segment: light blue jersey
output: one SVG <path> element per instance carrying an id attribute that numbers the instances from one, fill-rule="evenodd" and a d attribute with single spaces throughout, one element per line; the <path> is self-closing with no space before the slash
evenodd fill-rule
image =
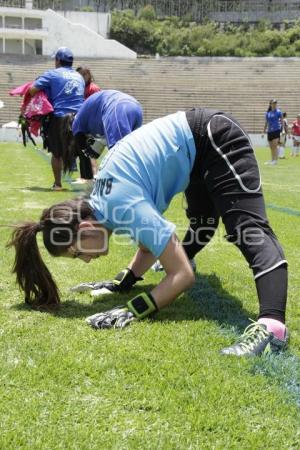
<path id="1" fill-rule="evenodd" d="M 70 67 L 60 67 L 46 72 L 35 80 L 34 85 L 37 88 L 45 91 L 54 109 L 54 116 L 62 116 L 68 113 L 77 112 L 84 100 L 84 94 L 85 84 L 81 75 L 76 71 Z"/>
<path id="2" fill-rule="evenodd" d="M 188 184 L 196 153 L 194 139 L 186 118 L 185 112 L 177 112 L 143 126 L 121 140 L 113 147 L 101 163 L 90 202 L 97 220 L 116 233 L 123 234 L 129 234 L 136 242 L 141 244 L 150 250 L 154 256 L 159 257 L 166 247 L 169 240 L 175 229 L 175 225 L 165 219 L 162 214 L 168 207 L 172 199 L 176 194 L 185 190 Z"/>

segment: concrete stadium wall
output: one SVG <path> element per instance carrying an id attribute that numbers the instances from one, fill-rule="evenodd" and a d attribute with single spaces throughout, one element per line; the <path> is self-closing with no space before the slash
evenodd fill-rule
<path id="1" fill-rule="evenodd" d="M 73 23 L 77 23 L 86 26 L 90 30 L 102 35 L 104 38 L 108 38 L 111 24 L 111 15 L 106 13 L 81 12 L 73 11 L 56 11 L 56 13 L 62 15 L 66 19 Z"/>
<path id="2" fill-rule="evenodd" d="M 73 50 L 77 57 L 81 57 L 127 59 L 134 59 L 137 57 L 136 53 L 118 42 L 114 40 L 105 39 L 104 37 L 89 29 L 87 26 L 71 22 L 55 12 L 51 10 L 47 10 L 45 14 L 43 22 L 45 26 L 49 31 L 49 37 L 43 41 L 43 54 L 47 55 L 51 55 L 55 49 L 63 45 L 69 47 Z"/>
<path id="3" fill-rule="evenodd" d="M 37 41 L 33 48 L 33 53 L 46 55 L 50 56 L 56 48 L 63 46 L 69 46 L 74 52 L 74 54 L 80 57 L 130 59 L 135 59 L 137 54 L 122 44 L 114 40 L 106 39 L 109 31 L 111 18 L 110 14 L 102 13 L 93 13 L 69 11 L 38 10 L 17 8 L 10 8 L 0 7 L 0 19 L 2 19 L 2 27 L 0 27 L 0 53 L 24 54 L 29 53 L 25 40 Z"/>

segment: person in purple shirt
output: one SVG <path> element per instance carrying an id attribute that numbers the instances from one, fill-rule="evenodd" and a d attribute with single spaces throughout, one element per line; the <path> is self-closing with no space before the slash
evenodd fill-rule
<path id="1" fill-rule="evenodd" d="M 265 115 L 265 122 L 264 133 L 267 131 L 268 140 L 271 151 L 271 161 L 267 161 L 265 164 L 276 165 L 278 160 L 278 148 L 280 139 L 280 135 L 282 127 L 282 113 L 277 107 L 277 100 L 274 99 L 270 101 L 269 107 Z"/>
<path id="2" fill-rule="evenodd" d="M 143 117 L 142 107 L 138 101 L 133 97 L 125 93 L 115 90 L 103 90 L 90 96 L 84 103 L 76 115 L 72 127 L 73 136 L 77 136 L 79 133 L 90 134 L 93 136 L 105 137 L 108 149 L 112 147 L 121 139 L 132 131 L 138 128 L 142 125 Z"/>
<path id="3" fill-rule="evenodd" d="M 41 90 L 45 91 L 54 109 L 54 111 L 50 118 L 48 129 L 48 151 L 52 153 L 51 163 L 54 176 L 54 183 L 51 189 L 57 191 L 62 190 L 61 177 L 62 168 L 63 164 L 62 159 L 64 143 L 63 125 L 65 116 L 70 113 L 77 113 L 84 100 L 84 94 L 85 84 L 82 76 L 72 68 L 73 62 L 73 54 L 71 50 L 65 47 L 60 47 L 55 54 L 55 69 L 47 71 L 36 79 L 29 92 L 32 96 Z"/>
<path id="4" fill-rule="evenodd" d="M 115 90 L 104 90 L 95 93 L 86 99 L 75 116 L 69 114 L 69 120 L 65 122 L 64 126 L 65 144 L 63 159 L 65 172 L 71 170 L 71 162 L 74 156 L 79 156 L 81 163 L 83 158 L 98 158 L 102 151 L 106 146 L 110 149 L 124 137 L 141 126 L 143 121 L 143 112 L 142 107 L 138 101 L 133 97 L 125 93 Z"/>

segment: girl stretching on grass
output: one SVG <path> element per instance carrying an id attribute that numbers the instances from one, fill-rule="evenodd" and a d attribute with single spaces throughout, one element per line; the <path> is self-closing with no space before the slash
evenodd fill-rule
<path id="1" fill-rule="evenodd" d="M 138 319 L 142 319 L 167 306 L 194 283 L 194 274 L 189 262 L 210 240 L 214 234 L 221 216 L 227 232 L 226 238 L 240 249 L 253 271 L 260 307 L 258 321 L 249 325 L 237 343 L 222 350 L 222 354 L 247 355 L 256 355 L 285 348 L 287 341 L 285 318 L 287 291 L 287 264 L 282 250 L 267 220 L 258 167 L 248 136 L 235 119 L 221 112 L 199 108 L 186 112 L 179 112 L 156 120 L 136 130 L 116 144 L 103 160 L 98 173 L 94 189 L 89 199 L 76 199 L 57 204 L 44 211 L 38 223 L 20 224 L 14 231 L 10 245 L 15 246 L 16 254 L 14 268 L 18 283 L 25 292 L 25 300 L 35 306 L 59 304 L 59 297 L 57 288 L 39 253 L 36 237 L 37 232 L 42 232 L 45 247 L 53 255 L 80 259 L 86 262 L 108 253 L 110 233 L 127 233 L 138 243 L 139 248 L 130 264 L 110 283 L 104 283 L 104 287 L 117 291 L 130 289 L 159 257 L 167 276 L 150 292 L 146 292 L 131 299 L 125 306 L 91 316 L 86 321 L 95 328 L 121 328 Z M 185 191 L 188 206 L 187 214 L 191 222 L 181 245 L 175 234 L 175 225 L 166 220 L 162 215 L 176 194 Z"/>

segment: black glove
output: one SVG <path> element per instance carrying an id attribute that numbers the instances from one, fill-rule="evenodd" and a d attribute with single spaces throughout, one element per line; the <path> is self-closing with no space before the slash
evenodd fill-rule
<path id="1" fill-rule="evenodd" d="M 135 277 L 135 276 L 131 269 L 127 268 L 120 272 L 116 276 L 113 280 L 109 280 L 96 282 L 91 282 L 81 283 L 69 289 L 74 292 L 82 292 L 91 291 L 91 296 L 97 296 L 105 294 L 109 294 L 115 292 L 125 292 L 130 290 L 137 281 L 143 280 L 143 277 Z"/>
<path id="2" fill-rule="evenodd" d="M 92 158 L 96 159 L 99 158 L 100 154 L 93 149 L 92 147 L 95 142 L 95 140 L 93 137 L 85 135 L 84 133 L 80 132 L 75 135 L 75 139 L 77 146 L 77 147 L 82 154 L 87 158 Z"/>
<path id="3" fill-rule="evenodd" d="M 87 148 L 80 149 L 80 150 L 86 158 L 90 158 L 97 159 L 99 158 L 100 154 L 95 151 L 89 146 L 85 147 Z"/>
<path id="4" fill-rule="evenodd" d="M 132 322 L 137 320 L 133 313 L 129 311 L 126 306 L 120 306 L 106 312 L 96 314 L 89 317 L 86 320 L 87 323 L 94 328 L 98 329 L 115 328 L 124 328 Z"/>

